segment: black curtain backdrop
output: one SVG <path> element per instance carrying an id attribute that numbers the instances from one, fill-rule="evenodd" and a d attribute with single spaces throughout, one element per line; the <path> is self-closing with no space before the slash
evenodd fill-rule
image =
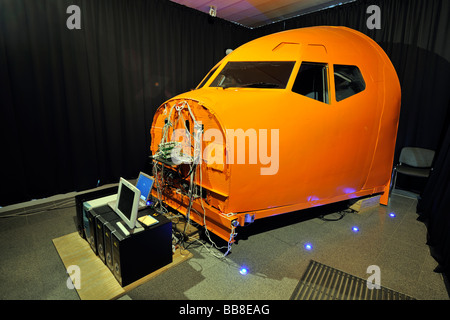
<path id="1" fill-rule="evenodd" d="M 417 146 L 436 150 L 435 167 L 419 199 L 417 210 L 428 229 L 428 241 L 433 255 L 440 265 L 439 270 L 450 276 L 450 123 L 450 0 L 415 1 L 361 0 L 254 29 L 248 29 L 170 2 L 161 0 L 38 0 L 0 0 L 0 125 L 1 179 L 0 206 L 72 191 L 79 191 L 118 181 L 119 177 L 135 178 L 140 170 L 146 171 L 149 165 L 150 126 L 156 108 L 166 99 L 195 87 L 211 67 L 223 57 L 227 48 L 234 48 L 254 38 L 283 30 L 319 25 L 342 25 L 361 31 L 376 41 L 387 53 L 397 71 L 402 88 L 402 106 L 394 162 L 398 161 L 399 152 L 403 146 Z M 68 30 L 66 8 L 73 3 L 81 8 L 81 30 Z M 371 5 L 377 5 L 381 11 L 381 28 L 370 30 L 366 23 L 370 15 L 366 9 Z"/>
<path id="2" fill-rule="evenodd" d="M 439 265 L 436 271 L 443 272 L 450 280 L 450 99 L 450 0 L 415 1 L 362 0 L 265 26 L 255 30 L 259 36 L 289 29 L 320 25 L 347 26 L 368 35 L 382 47 L 390 58 L 398 74 L 402 89 L 402 104 L 397 139 L 394 163 L 397 163 L 401 148 L 408 146 L 414 146 L 432 149 L 436 151 L 434 170 L 428 180 L 422 181 L 411 179 L 403 179 L 404 187 L 421 192 L 417 208 L 420 220 L 426 223 L 428 232 L 428 242 L 433 256 Z M 370 30 L 366 23 L 369 16 L 366 9 L 371 5 L 378 5 L 381 13 L 381 28 Z M 403 177 L 399 175 L 399 185 Z"/>
<path id="3" fill-rule="evenodd" d="M 134 178 L 149 165 L 150 126 L 156 108 L 166 99 L 195 87 L 210 68 L 223 57 L 227 48 L 234 48 L 254 38 L 282 30 L 319 25 L 342 25 L 361 31 L 376 41 L 387 53 L 397 71 L 402 88 L 402 104 L 394 163 L 398 161 L 399 152 L 403 146 L 417 146 L 436 150 L 435 168 L 423 191 L 417 208 L 428 229 L 428 243 L 442 270 L 448 274 L 450 269 L 450 111 L 450 19 L 450 0 L 415 1 L 361 0 L 251 30 L 164 0 L 85 0 L 0 0 L 0 125 L 1 179 L 0 206 L 72 191 L 79 191 L 118 181 L 119 177 Z M 66 8 L 73 3 L 81 8 L 81 30 L 68 30 Z M 381 11 L 381 28 L 370 30 L 366 23 L 371 14 L 366 11 L 370 5 L 377 5 Z"/>
<path id="4" fill-rule="evenodd" d="M 1 179 L 0 206 L 58 194 L 89 189 L 104 184 L 118 182 L 120 176 L 130 179 L 136 178 L 140 171 L 148 171 L 151 122 L 156 108 L 168 98 L 194 88 L 206 74 L 224 55 L 227 48 L 234 48 L 250 40 L 250 29 L 237 25 L 167 1 L 157 0 L 120 1 L 116 0 L 0 0 L 0 113 Z M 66 20 L 73 14 L 65 12 L 70 5 L 77 5 L 81 10 L 81 30 L 68 30 Z"/>

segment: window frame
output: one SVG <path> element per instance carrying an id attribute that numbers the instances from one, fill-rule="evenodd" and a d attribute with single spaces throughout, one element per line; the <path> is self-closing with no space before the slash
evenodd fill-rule
<path id="1" fill-rule="evenodd" d="M 210 70 L 207 74 L 197 86 L 196 89 L 200 89 L 204 87 L 206 83 L 210 80 L 213 74 L 218 70 L 221 65 L 221 63 L 219 63 Z"/>

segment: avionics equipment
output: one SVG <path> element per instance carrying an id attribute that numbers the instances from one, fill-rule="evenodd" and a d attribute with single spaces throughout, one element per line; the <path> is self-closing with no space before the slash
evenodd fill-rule
<path id="1" fill-rule="evenodd" d="M 108 204 L 114 211 L 122 220 L 122 221 L 117 222 L 117 225 L 122 231 L 125 235 L 129 235 L 131 233 L 135 233 L 143 230 L 143 227 L 137 221 L 137 216 L 140 196 L 141 196 L 140 190 L 128 181 L 121 177 L 120 180 L 118 189 L 117 200 L 109 203 Z"/>
<path id="2" fill-rule="evenodd" d="M 196 89 L 169 99 L 156 109 L 151 129 L 151 151 L 153 156 L 155 185 L 154 196 L 228 242 L 233 240 L 235 227 L 247 225 L 257 219 L 295 211 L 301 214 L 303 209 L 358 198 L 381 194 L 380 203 L 387 205 L 400 110 L 401 90 L 396 72 L 389 58 L 378 44 L 366 35 L 345 27 L 322 26 L 289 30 L 265 36 L 251 41 L 234 50 L 215 65 Z M 179 156 L 181 161 L 172 161 Z"/>

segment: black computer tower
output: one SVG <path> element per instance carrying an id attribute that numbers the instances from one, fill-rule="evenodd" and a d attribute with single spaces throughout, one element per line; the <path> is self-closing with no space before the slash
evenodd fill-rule
<path id="1" fill-rule="evenodd" d="M 116 230 L 116 223 L 117 222 L 113 221 L 105 224 L 104 231 L 104 239 L 105 259 L 105 263 L 112 273 L 114 271 L 113 266 L 113 248 L 112 235 Z M 116 220 L 119 221 L 121 220 Z"/>
<path id="2" fill-rule="evenodd" d="M 105 248 L 106 246 L 104 236 L 105 238 L 106 225 L 112 223 L 116 221 L 121 221 L 120 217 L 113 211 L 103 212 L 103 214 L 100 214 L 95 217 L 96 225 L 96 243 L 97 253 L 101 260 L 106 264 L 106 252 Z M 104 209 L 100 209 L 100 211 Z"/>
<path id="3" fill-rule="evenodd" d="M 89 224 L 89 234 L 87 234 L 88 239 L 87 239 L 91 247 L 95 254 L 98 254 L 98 249 L 97 251 L 98 246 L 97 241 L 98 240 L 97 235 L 97 220 L 96 220 L 98 216 L 111 212 L 111 210 L 108 205 L 103 205 L 105 206 L 98 207 L 88 211 L 86 212 Z"/>
<path id="4" fill-rule="evenodd" d="M 172 262 L 172 222 L 162 215 L 154 217 L 160 222 L 149 227 L 145 227 L 143 231 L 127 236 L 126 237 L 118 227 L 113 233 L 112 231 L 113 273 L 121 286 L 126 286 L 168 264 Z M 150 210 L 144 210 L 150 214 Z M 140 215 L 144 214 L 140 211 Z"/>

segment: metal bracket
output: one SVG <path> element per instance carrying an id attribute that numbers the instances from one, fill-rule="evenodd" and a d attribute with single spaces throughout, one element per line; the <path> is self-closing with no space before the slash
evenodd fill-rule
<path id="1" fill-rule="evenodd" d="M 236 213 L 223 213 L 221 214 L 227 217 L 231 217 L 236 215 Z"/>

